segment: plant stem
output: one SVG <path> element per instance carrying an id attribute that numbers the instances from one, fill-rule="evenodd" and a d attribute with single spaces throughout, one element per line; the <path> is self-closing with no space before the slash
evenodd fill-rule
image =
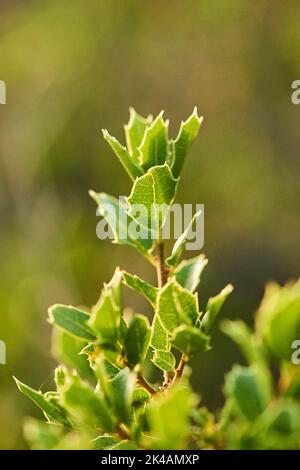
<path id="1" fill-rule="evenodd" d="M 174 378 L 172 383 L 174 384 L 175 383 L 181 378 L 184 370 L 184 368 L 187 362 L 187 359 L 185 355 L 184 354 L 182 355 L 177 368 L 175 372 Z"/>
<path id="2" fill-rule="evenodd" d="M 130 436 L 127 430 L 120 426 L 122 425 L 118 424 L 117 423 L 117 427 L 116 429 L 118 436 L 122 439 L 126 439 L 126 440 L 130 439 Z"/>
<path id="3" fill-rule="evenodd" d="M 154 395 L 158 392 L 148 383 L 148 382 L 143 376 L 140 372 L 137 375 L 137 380 L 140 385 L 149 393 L 153 396 Z"/>
<path id="4" fill-rule="evenodd" d="M 164 254 L 164 243 L 160 241 L 157 246 L 157 263 L 156 267 L 157 271 L 158 287 L 160 288 L 164 286 L 166 284 L 167 280 L 167 270 L 165 265 Z"/>

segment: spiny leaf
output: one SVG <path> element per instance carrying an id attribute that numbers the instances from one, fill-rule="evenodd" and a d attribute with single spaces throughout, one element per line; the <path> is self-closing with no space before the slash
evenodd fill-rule
<path id="1" fill-rule="evenodd" d="M 155 350 L 153 355 L 152 362 L 160 369 L 166 372 L 174 372 L 175 370 L 176 360 L 174 356 L 171 352 L 167 351 Z"/>
<path id="2" fill-rule="evenodd" d="M 132 108 L 129 108 L 130 116 L 128 124 L 124 126 L 127 146 L 129 152 L 132 157 L 133 162 L 138 166 L 140 162 L 140 153 L 138 149 L 143 139 L 146 129 L 151 123 L 153 118 L 149 116 L 145 118 L 141 116 Z"/>
<path id="3" fill-rule="evenodd" d="M 163 326 L 161 321 L 157 313 L 156 313 L 154 317 L 151 330 L 152 330 L 150 343 L 152 348 L 158 350 L 168 351 L 170 350 L 170 346 L 168 338 L 168 333 L 164 326 Z"/>
<path id="4" fill-rule="evenodd" d="M 183 260 L 174 271 L 174 274 L 178 283 L 184 287 L 192 292 L 196 290 L 199 284 L 201 275 L 203 270 L 207 264 L 208 261 L 203 254 L 188 260 Z"/>
<path id="5" fill-rule="evenodd" d="M 221 308 L 229 294 L 233 291 L 233 285 L 229 284 L 216 296 L 209 299 L 207 306 L 206 312 L 201 322 L 201 328 L 205 333 L 209 332 Z"/>
<path id="6" fill-rule="evenodd" d="M 157 313 L 164 327 L 170 332 L 171 332 L 178 326 L 182 324 L 195 325 L 199 317 L 197 296 L 181 286 L 181 285 L 177 283 L 175 279 L 172 279 L 160 290 L 157 303 Z"/>
<path id="7" fill-rule="evenodd" d="M 90 327 L 97 333 L 97 337 L 101 346 L 103 347 L 107 347 L 113 350 L 117 348 L 117 343 L 119 336 L 119 332 L 121 317 L 121 287 L 122 273 L 119 268 L 117 268 L 111 281 L 107 284 L 105 284 L 99 299 L 97 303 L 94 307 L 89 322 Z"/>
<path id="8" fill-rule="evenodd" d="M 93 191 L 89 191 L 90 196 L 94 199 L 99 207 L 101 214 L 105 219 L 113 235 L 115 243 L 127 245 L 134 247 L 142 253 L 144 254 L 151 249 L 153 242 L 150 231 L 143 227 L 127 213 L 127 205 L 125 202 L 121 201 L 114 197 L 103 193 L 96 193 Z"/>
<path id="9" fill-rule="evenodd" d="M 168 207 L 173 201 L 175 196 L 178 180 L 174 179 L 171 171 L 168 165 L 164 164 L 165 165 L 155 166 L 148 170 L 146 174 L 135 180 L 131 193 L 127 200 L 129 205 L 129 214 L 135 218 L 140 224 L 148 229 L 152 229 L 155 233 L 162 224 L 167 213 Z M 137 211 L 139 215 L 136 214 Z"/>
<path id="10" fill-rule="evenodd" d="M 155 306 L 158 290 L 157 288 L 149 284 L 136 275 L 133 275 L 125 271 L 123 271 L 123 280 L 126 285 L 130 288 L 140 293 L 150 302 L 152 306 Z"/>
<path id="11" fill-rule="evenodd" d="M 159 165 L 163 165 L 167 160 L 169 152 L 168 129 L 168 122 L 163 121 L 163 112 L 161 112 L 153 122 L 150 126 L 148 126 L 144 134 L 143 139 L 139 147 L 140 161 L 140 165 L 146 170 L 152 167 Z"/>
<path id="12" fill-rule="evenodd" d="M 104 139 L 107 141 L 120 161 L 126 171 L 132 180 L 134 181 L 136 177 L 141 176 L 143 173 L 142 169 L 134 162 L 131 156 L 128 152 L 125 146 L 121 145 L 118 140 L 110 135 L 106 129 L 102 129 Z"/>
<path id="13" fill-rule="evenodd" d="M 179 261 L 182 254 L 185 248 L 186 243 L 189 238 L 191 230 L 192 230 L 194 224 L 199 216 L 200 216 L 202 212 L 200 209 L 198 212 L 194 214 L 194 215 L 182 234 L 176 241 L 173 247 L 172 251 L 171 256 L 166 259 L 166 262 L 168 266 L 176 266 Z"/>
<path id="14" fill-rule="evenodd" d="M 197 108 L 195 107 L 193 112 L 191 116 L 185 121 L 181 123 L 180 129 L 178 134 L 176 138 L 172 143 L 172 150 L 173 156 L 172 167 L 172 171 L 175 177 L 179 176 L 186 157 L 188 151 L 193 141 L 197 136 L 203 120 L 203 117 L 199 117 L 197 114 Z"/>
<path id="15" fill-rule="evenodd" d="M 141 315 L 135 315 L 132 319 L 129 325 L 125 338 L 124 345 L 126 356 L 128 362 L 131 366 L 135 366 L 137 363 L 142 364 L 146 356 L 149 344 L 151 329 L 148 321 L 146 317 Z"/>
<path id="16" fill-rule="evenodd" d="M 45 415 L 50 421 L 69 427 L 71 427 L 70 420 L 63 414 L 61 410 L 48 400 L 44 396 L 40 391 L 35 390 L 23 383 L 18 380 L 19 379 L 14 378 L 18 388 L 22 393 L 30 399 L 43 411 Z"/>
<path id="17" fill-rule="evenodd" d="M 49 317 L 49 322 L 58 326 L 66 331 L 83 340 L 87 340 L 89 341 L 95 339 L 95 336 L 89 326 L 88 327 L 88 322 L 90 318 L 90 315 L 83 311 L 77 308 L 71 306 L 67 306 L 60 304 L 56 304 L 48 309 Z"/>
<path id="18" fill-rule="evenodd" d="M 187 325 L 181 325 L 174 330 L 171 342 L 174 347 L 178 349 L 188 357 L 191 357 L 195 355 L 210 350 L 210 337 L 206 335 L 200 330 L 198 328 Z"/>

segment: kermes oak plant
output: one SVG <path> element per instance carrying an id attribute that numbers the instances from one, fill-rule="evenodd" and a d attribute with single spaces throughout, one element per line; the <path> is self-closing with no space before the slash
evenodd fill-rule
<path id="1" fill-rule="evenodd" d="M 56 390 L 42 394 L 16 379 L 18 389 L 43 410 L 47 423 L 29 418 L 25 424 L 25 436 L 33 449 L 69 449 L 73 448 L 108 449 L 259 449 L 300 448 L 300 368 L 291 362 L 294 341 L 300 338 L 300 283 L 289 284 L 282 288 L 275 284 L 269 286 L 256 316 L 255 329 L 253 333 L 242 321 L 224 321 L 221 328 L 240 346 L 248 365 L 234 366 L 225 379 L 225 403 L 223 409 L 212 413 L 202 406 L 199 397 L 192 392 L 189 382 L 189 360 L 197 354 L 201 362 L 211 347 L 211 329 L 225 300 L 233 288 L 229 284 L 217 295 L 210 298 L 203 312 L 199 312 L 198 295 L 200 277 L 207 261 L 203 254 L 187 259 L 182 259 L 188 234 L 188 227 L 176 241 L 171 252 L 166 255 L 161 234 L 167 211 L 150 210 L 155 205 L 163 205 L 169 208 L 174 201 L 182 167 L 188 151 L 200 128 L 202 120 L 195 109 L 191 116 L 181 124 L 177 137 L 173 140 L 168 138 L 168 123 L 160 113 L 156 119 L 141 117 L 132 109 L 129 122 L 125 127 L 126 147 L 122 145 L 105 130 L 103 135 L 133 181 L 131 193 L 125 202 L 103 193 L 90 192 L 114 235 L 115 241 L 133 247 L 157 269 L 157 286 L 151 285 L 136 275 L 117 268 L 110 282 L 104 286 L 98 301 L 90 310 L 57 304 L 49 308 L 49 320 L 54 329 L 53 342 L 53 355 L 62 363 L 55 371 Z M 134 314 L 129 318 L 123 314 L 121 288 L 130 288 L 145 297 L 153 309 L 153 315 L 150 320 L 144 315 Z M 136 203 L 146 207 L 148 218 L 146 222 L 134 216 L 133 207 Z M 161 378 L 160 383 L 152 382 L 151 367 L 157 369 Z M 120 225 L 119 218 L 111 215 L 125 213 L 126 227 Z M 270 362 L 275 373 L 271 374 Z"/>

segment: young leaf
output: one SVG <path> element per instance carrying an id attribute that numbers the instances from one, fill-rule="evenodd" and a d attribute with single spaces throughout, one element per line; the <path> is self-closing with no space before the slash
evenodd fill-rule
<path id="1" fill-rule="evenodd" d="M 153 364 L 157 367 L 165 372 L 174 372 L 175 370 L 176 360 L 174 356 L 171 352 L 167 351 L 155 350 L 154 353 L 152 360 Z"/>
<path id="2" fill-rule="evenodd" d="M 199 216 L 200 216 L 202 212 L 200 209 L 198 212 L 194 214 L 194 215 L 182 234 L 176 241 L 173 247 L 171 255 L 166 260 L 167 265 L 171 267 L 173 267 L 177 265 L 183 252 L 185 248 L 186 243 L 189 238 L 191 230 L 192 230 L 194 224 Z"/>
<path id="3" fill-rule="evenodd" d="M 173 279 L 172 279 L 160 290 L 157 303 L 157 313 L 164 327 L 170 332 L 171 332 L 178 326 L 182 324 L 195 325 L 199 317 L 198 308 L 198 303 L 196 295 L 185 289 Z"/>
<path id="4" fill-rule="evenodd" d="M 62 426 L 57 426 L 56 424 L 52 424 L 48 422 L 41 421 L 33 418 L 26 418 L 24 425 L 24 435 L 26 440 L 30 445 L 30 450 L 50 450 L 56 447 L 59 443 L 63 437 L 63 430 Z"/>
<path id="5" fill-rule="evenodd" d="M 201 322 L 201 328 L 205 333 L 209 332 L 221 308 L 229 294 L 233 291 L 233 287 L 230 283 L 215 297 L 209 299 L 207 306 L 207 310 Z"/>
<path id="6" fill-rule="evenodd" d="M 142 169 L 136 164 L 134 162 L 131 156 L 128 152 L 126 148 L 118 142 L 118 140 L 111 136 L 106 129 L 103 129 L 103 137 L 109 144 L 120 161 L 126 171 L 132 180 L 134 181 L 136 177 L 140 177 L 143 173 Z"/>
<path id="7" fill-rule="evenodd" d="M 170 351 L 170 346 L 168 338 L 168 333 L 164 326 L 163 326 L 161 321 L 157 313 L 156 313 L 154 317 L 151 329 L 152 330 L 150 343 L 152 348 L 156 350 L 166 351 Z"/>
<path id="8" fill-rule="evenodd" d="M 189 417 L 191 404 L 191 398 L 189 390 L 185 387 L 179 385 L 175 387 L 172 387 L 168 393 L 164 394 L 150 403 L 147 410 L 147 416 L 149 421 L 151 434 L 156 439 L 153 439 L 152 448 L 159 449 L 178 450 L 187 448 L 187 440 L 189 432 Z"/>
<path id="9" fill-rule="evenodd" d="M 166 161 L 168 157 L 169 152 L 168 129 L 168 122 L 163 121 L 163 111 L 158 116 L 146 130 L 144 134 L 142 142 L 138 149 L 140 156 L 140 165 L 146 170 L 152 167 L 159 165 L 163 165 Z"/>
<path id="10" fill-rule="evenodd" d="M 267 404 L 266 390 L 264 389 L 264 385 L 258 372 L 255 368 L 248 368 L 235 365 L 226 378 L 225 390 L 227 397 L 233 397 L 238 409 L 242 415 L 250 421 L 254 421 L 263 411 Z"/>
<path id="11" fill-rule="evenodd" d="M 277 359 L 287 361 L 291 361 L 291 347 L 293 342 L 300 337 L 300 279 L 298 281 L 281 286 L 275 283 L 270 283 L 267 287 L 263 299 L 256 316 L 256 330 L 257 334 L 263 341 L 263 342 Z"/>
<path id="12" fill-rule="evenodd" d="M 152 306 L 155 306 L 156 301 L 158 292 L 158 288 L 155 287 L 149 284 L 136 275 L 133 275 L 125 271 L 123 271 L 123 280 L 126 285 L 130 288 L 141 294 L 150 302 Z"/>
<path id="13" fill-rule="evenodd" d="M 74 418 L 80 422 L 84 423 L 92 428 L 97 427 L 106 432 L 113 432 L 115 428 L 115 421 L 109 408 L 108 405 L 104 399 L 99 393 L 97 394 L 89 387 L 78 379 L 75 378 L 68 383 L 62 394 L 62 401 L 65 407 Z"/>
<path id="14" fill-rule="evenodd" d="M 120 442 L 119 440 L 112 436 L 108 434 L 107 435 L 103 435 L 96 437 L 98 438 L 93 439 L 91 443 L 94 450 L 109 450 L 114 446 Z"/>
<path id="15" fill-rule="evenodd" d="M 183 260 L 174 271 L 175 279 L 176 277 L 177 282 L 185 288 L 193 292 L 196 290 L 199 284 L 201 275 L 203 270 L 207 264 L 208 261 L 203 254 L 188 260 Z"/>
<path id="16" fill-rule="evenodd" d="M 50 323 L 56 325 L 64 330 L 77 337 L 88 341 L 95 339 L 95 336 L 92 331 L 88 325 L 88 321 L 90 320 L 90 315 L 83 311 L 77 308 L 71 306 L 67 306 L 60 304 L 56 304 L 48 309 Z"/>
<path id="17" fill-rule="evenodd" d="M 129 206 L 129 214 L 137 217 L 135 213 L 137 208 L 139 212 L 143 208 L 143 212 L 139 216 L 139 221 L 141 225 L 149 229 L 152 228 L 156 231 L 163 221 L 168 209 L 168 207 L 174 199 L 178 180 L 174 179 L 171 171 L 168 165 L 165 164 L 160 166 L 155 166 L 148 170 L 146 174 L 135 180 L 130 196 L 127 199 Z"/>
<path id="18" fill-rule="evenodd" d="M 115 413 L 119 421 L 126 424 L 130 422 L 131 417 L 131 413 L 130 406 L 132 402 L 133 393 L 136 380 L 136 374 L 126 367 L 119 372 L 113 379 L 109 381 L 109 398 Z"/>
<path id="19" fill-rule="evenodd" d="M 106 347 L 113 350 L 117 349 L 117 344 L 120 333 L 119 333 L 121 317 L 121 287 L 122 273 L 119 268 L 117 268 L 111 281 L 107 284 L 105 284 L 100 297 L 97 303 L 93 308 L 89 323 L 90 327 L 97 333 L 97 337 L 101 346 Z"/>
<path id="20" fill-rule="evenodd" d="M 134 366 L 139 363 L 142 364 L 146 356 L 149 344 L 151 329 L 148 321 L 146 317 L 141 315 L 135 315 L 130 322 L 124 342 L 124 346 L 127 360 L 130 365 Z"/>
<path id="21" fill-rule="evenodd" d="M 172 345 L 183 353 L 188 357 L 191 357 L 195 355 L 210 350 L 210 337 L 206 335 L 199 329 L 188 325 L 181 325 L 174 330 L 171 340 Z"/>
<path id="22" fill-rule="evenodd" d="M 150 231 L 143 227 L 127 213 L 127 205 L 125 202 L 104 193 L 96 193 L 93 191 L 89 191 L 90 196 L 95 200 L 100 210 L 101 214 L 105 219 L 113 235 L 115 243 L 132 246 L 144 254 L 152 248 L 153 242 Z"/>
<path id="23" fill-rule="evenodd" d="M 127 146 L 129 152 L 132 157 L 133 162 L 138 166 L 140 162 L 140 153 L 138 149 L 143 139 L 147 126 L 151 125 L 152 119 L 152 115 L 145 118 L 141 116 L 132 108 L 129 108 L 130 116 L 128 124 L 124 126 Z"/>
<path id="24" fill-rule="evenodd" d="M 35 403 L 44 413 L 47 418 L 54 423 L 62 425 L 67 427 L 71 427 L 70 420 L 64 415 L 60 409 L 44 397 L 43 393 L 35 390 L 23 383 L 18 380 L 19 379 L 14 378 L 18 388 L 21 392 Z"/>
<path id="25" fill-rule="evenodd" d="M 253 364 L 258 363 L 263 361 L 262 353 L 261 348 L 256 338 L 252 335 L 249 327 L 242 321 L 236 321 L 224 320 L 221 324 L 221 330 L 228 336 L 240 347 L 241 351 L 245 357 L 249 364 Z"/>
<path id="26" fill-rule="evenodd" d="M 139 387 L 140 388 L 135 388 L 133 393 L 132 400 L 132 404 L 136 406 L 138 406 L 146 402 L 150 399 L 151 395 L 143 388 Z"/>
<path id="27" fill-rule="evenodd" d="M 82 348 L 82 341 L 70 334 L 65 331 L 58 328 L 54 328 L 52 339 L 52 354 L 55 359 L 59 362 L 63 363 L 67 366 L 71 368 L 76 370 L 81 377 L 93 381 L 95 377 L 93 372 L 89 365 L 87 358 L 80 355 Z"/>
<path id="28" fill-rule="evenodd" d="M 179 176 L 186 157 L 186 155 L 193 141 L 197 136 L 203 120 L 203 117 L 199 117 L 197 114 L 197 108 L 195 107 L 193 112 L 191 116 L 185 121 L 181 123 L 180 129 L 178 134 L 176 138 L 172 143 L 173 160 L 172 163 L 172 171 L 175 177 Z"/>

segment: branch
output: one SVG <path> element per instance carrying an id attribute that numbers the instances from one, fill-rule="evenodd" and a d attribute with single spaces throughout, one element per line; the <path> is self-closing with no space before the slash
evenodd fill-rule
<path id="1" fill-rule="evenodd" d="M 137 376 L 137 380 L 140 385 L 149 393 L 153 396 L 154 395 L 158 392 L 148 383 L 148 382 L 143 376 L 141 373 L 138 373 Z"/>
<path id="2" fill-rule="evenodd" d="M 121 425 L 119 424 L 117 424 L 116 430 L 119 437 L 124 440 L 124 439 L 126 440 L 130 439 L 130 436 L 128 432 L 125 428 L 121 427 Z"/>
<path id="3" fill-rule="evenodd" d="M 181 378 L 183 374 L 184 368 L 187 362 L 187 358 L 184 354 L 182 355 L 177 368 L 175 372 L 174 378 L 172 382 L 172 384 L 175 384 Z"/>
<path id="4" fill-rule="evenodd" d="M 165 265 L 164 254 L 164 244 L 163 242 L 159 242 L 157 246 L 157 262 L 156 267 L 157 271 L 158 287 L 160 288 L 164 286 L 167 282 L 167 277 L 168 275 L 167 270 Z"/>

